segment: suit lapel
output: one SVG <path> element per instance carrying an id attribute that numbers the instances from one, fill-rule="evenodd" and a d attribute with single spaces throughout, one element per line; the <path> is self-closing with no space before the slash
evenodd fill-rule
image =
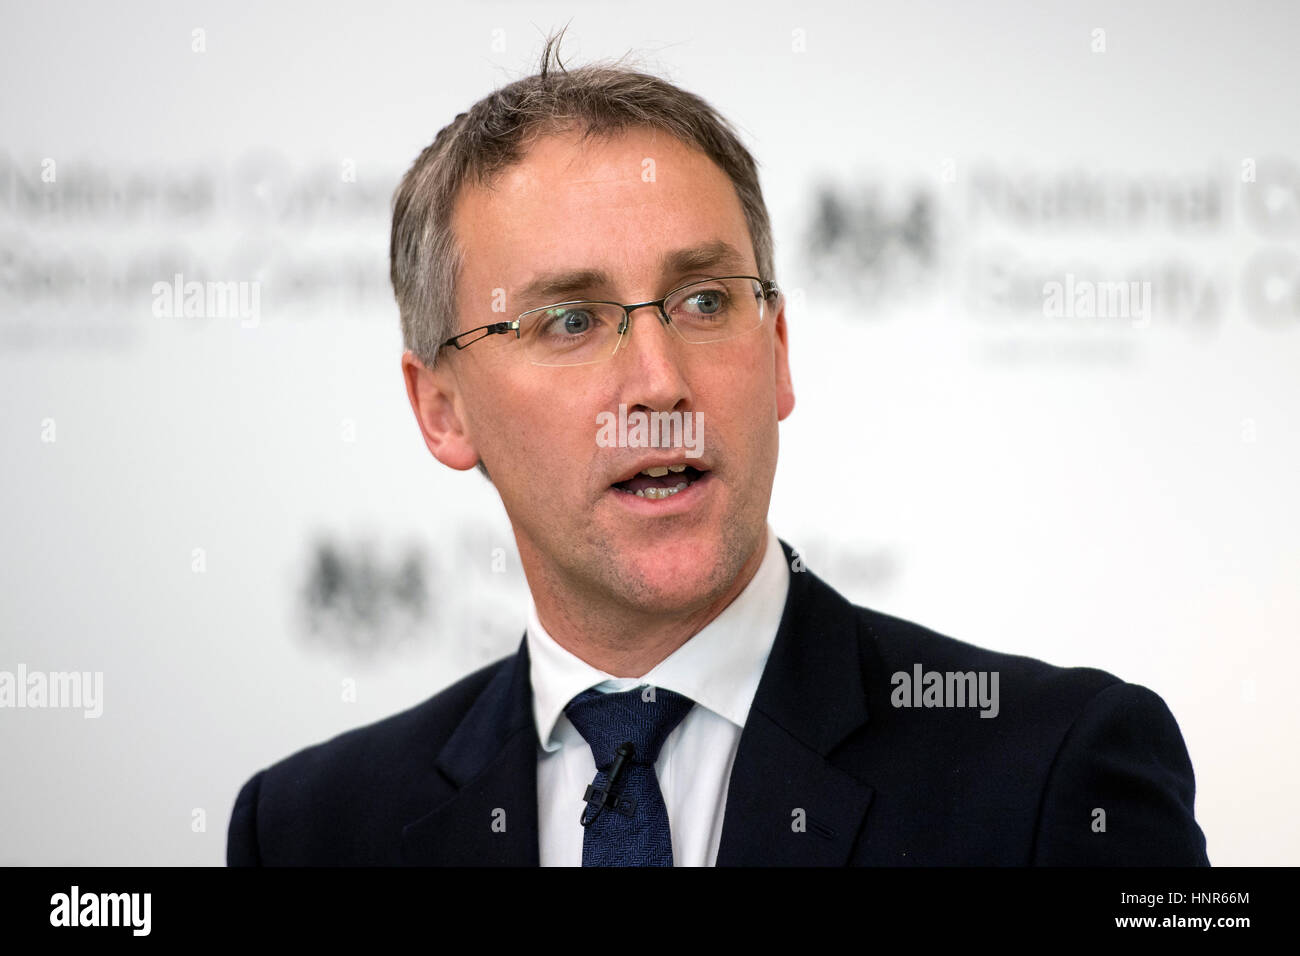
<path id="1" fill-rule="evenodd" d="M 844 865 L 848 860 L 872 798 L 872 787 L 837 768 L 827 757 L 835 747 L 867 721 L 857 619 L 850 604 L 809 571 L 791 572 L 790 590 L 776 638 L 743 730 L 731 776 L 716 865 Z M 790 546 L 781 541 L 788 567 L 792 557 Z"/>
<path id="2" fill-rule="evenodd" d="M 448 784 L 435 809 L 403 828 L 403 860 L 409 865 L 493 865 L 537 866 L 539 862 L 536 776 L 538 747 L 531 708 L 530 673 L 526 642 L 521 642 L 520 651 L 494 675 L 437 757 L 436 765 Z"/>
<path id="3" fill-rule="evenodd" d="M 828 758 L 833 749 L 867 721 L 857 620 L 851 604 L 808 571 L 791 573 L 790 590 L 776 638 L 742 733 L 729 785 L 717 865 L 842 865 L 847 862 L 871 801 L 873 788 L 837 768 Z M 403 860 L 410 865 L 539 865 L 537 802 L 537 745 L 526 640 L 515 655 L 494 675 L 435 760 L 446 786 L 430 811 L 403 829 Z M 789 566 L 791 547 L 781 542 Z"/>

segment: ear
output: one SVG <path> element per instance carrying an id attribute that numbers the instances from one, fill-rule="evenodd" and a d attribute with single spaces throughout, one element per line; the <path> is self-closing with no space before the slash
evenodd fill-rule
<path id="1" fill-rule="evenodd" d="M 479 463 L 479 457 L 467 432 L 460 411 L 461 396 L 454 374 L 443 365 L 430 370 L 410 350 L 406 350 L 401 359 L 401 367 L 409 400 L 427 446 L 435 458 L 448 467 L 459 470 L 467 470 Z"/>
<path id="2" fill-rule="evenodd" d="M 774 358 L 775 366 L 777 407 L 778 421 L 782 421 L 788 417 L 793 410 L 795 399 L 788 361 L 788 344 L 785 311 L 786 300 L 783 292 L 779 294 L 779 305 L 774 324 L 775 328 L 774 342 L 775 350 Z"/>

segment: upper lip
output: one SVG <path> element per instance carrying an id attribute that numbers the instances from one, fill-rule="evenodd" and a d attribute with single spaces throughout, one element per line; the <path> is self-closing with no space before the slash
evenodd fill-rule
<path id="1" fill-rule="evenodd" d="M 629 480 L 638 475 L 641 471 L 654 467 L 666 467 L 672 465 L 686 465 L 700 472 L 706 472 L 710 470 L 711 466 L 705 463 L 703 458 L 687 458 L 684 453 L 674 455 L 661 454 L 643 459 L 637 463 L 627 466 L 627 470 L 621 472 L 610 480 L 610 485 L 616 484 Z"/>

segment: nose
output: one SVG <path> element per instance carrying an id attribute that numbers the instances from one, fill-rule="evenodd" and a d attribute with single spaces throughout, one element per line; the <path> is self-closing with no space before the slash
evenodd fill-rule
<path id="1" fill-rule="evenodd" d="M 632 331 L 631 327 L 636 319 L 638 310 L 647 309 L 655 309 L 656 317 L 661 328 L 670 322 L 662 303 L 647 302 L 626 307 L 626 315 L 623 326 L 619 329 L 620 337 L 619 348 L 626 346 Z"/>
<path id="2" fill-rule="evenodd" d="M 627 324 L 616 350 L 632 352 L 621 361 L 631 364 L 634 372 L 626 377 L 629 409 L 639 404 L 655 410 L 671 410 L 690 393 L 683 366 L 685 342 L 667 326 L 668 318 L 661 304 L 650 303 L 636 306 L 628 311 Z M 633 337 L 633 326 L 638 315 L 642 318 L 639 334 Z M 642 310 L 653 309 L 653 317 Z"/>

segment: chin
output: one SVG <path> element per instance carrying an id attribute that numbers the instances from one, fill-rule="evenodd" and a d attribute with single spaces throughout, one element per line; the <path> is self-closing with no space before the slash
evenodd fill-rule
<path id="1" fill-rule="evenodd" d="M 725 586 L 713 581 L 674 581 L 644 580 L 641 586 L 628 594 L 628 603 L 644 613 L 659 614 L 690 613 L 716 599 Z"/>
<path id="2" fill-rule="evenodd" d="M 622 563 L 632 602 L 652 609 L 686 608 L 710 600 L 727 587 L 738 569 L 730 567 L 729 550 L 721 537 L 692 537 L 680 541 L 650 542 L 626 555 Z"/>

